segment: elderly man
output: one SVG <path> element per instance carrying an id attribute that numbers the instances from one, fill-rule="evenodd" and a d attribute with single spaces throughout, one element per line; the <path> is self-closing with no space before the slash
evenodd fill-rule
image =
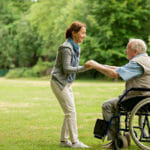
<path id="1" fill-rule="evenodd" d="M 92 68 L 97 70 L 105 75 L 110 77 L 112 78 L 116 78 L 120 77 L 126 82 L 125 89 L 126 90 L 127 90 L 133 87 L 141 87 L 150 88 L 150 58 L 146 52 L 147 48 L 147 47 L 144 41 L 140 39 L 130 39 L 127 45 L 127 47 L 125 53 L 127 54 L 127 58 L 129 61 L 126 65 L 119 67 L 110 66 L 97 63 L 96 61 L 91 60 L 86 63 L 85 64 L 85 68 Z M 110 119 L 114 114 L 116 109 L 116 105 L 119 98 L 119 97 L 104 102 L 102 106 L 102 108 L 103 116 L 104 120 L 109 121 Z M 109 131 L 108 135 L 108 139 L 114 139 L 115 135 L 115 129 L 113 125 L 112 126 Z M 128 94 L 128 96 L 126 96 L 126 99 L 136 96 L 146 95 L 148 93 L 142 92 L 136 92 L 135 94 L 131 93 Z M 104 147 L 107 148 L 111 148 L 114 142 L 113 140 L 111 143 Z"/>

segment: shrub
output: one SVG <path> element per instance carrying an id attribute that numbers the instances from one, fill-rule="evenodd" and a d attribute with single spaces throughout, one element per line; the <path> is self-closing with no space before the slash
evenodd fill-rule
<path id="1" fill-rule="evenodd" d="M 17 78 L 22 77 L 24 72 L 26 69 L 27 68 L 15 68 L 17 69 L 13 69 L 9 70 L 10 71 L 6 74 L 6 78 Z"/>
<path id="2" fill-rule="evenodd" d="M 48 70 L 51 70 L 52 64 L 48 62 L 44 62 L 36 64 L 33 68 L 33 72 L 39 77 L 49 74 L 51 72 Z"/>
<path id="3" fill-rule="evenodd" d="M 18 68 L 10 70 L 9 71 L 6 76 L 6 78 L 13 78 L 28 77 L 40 77 L 50 74 L 51 70 L 52 67 L 54 62 L 50 63 L 48 62 L 44 62 L 38 61 L 38 65 L 37 63 L 34 67 L 30 68 L 24 68 L 26 67 L 22 68 Z"/>

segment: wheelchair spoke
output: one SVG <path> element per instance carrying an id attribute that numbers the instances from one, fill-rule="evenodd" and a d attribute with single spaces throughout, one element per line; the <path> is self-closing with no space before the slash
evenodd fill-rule
<path id="1" fill-rule="evenodd" d="M 150 103 L 150 98 L 147 98 L 143 100 L 136 105 L 131 112 L 130 121 L 129 123 L 130 133 L 133 139 L 138 146 L 142 149 L 146 150 L 150 150 L 150 123 L 149 125 L 150 113 L 148 109 L 147 110 L 147 105 L 149 105 Z"/>

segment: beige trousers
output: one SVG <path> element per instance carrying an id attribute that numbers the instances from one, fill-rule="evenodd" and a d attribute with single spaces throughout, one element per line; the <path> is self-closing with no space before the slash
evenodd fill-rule
<path id="1" fill-rule="evenodd" d="M 78 134 L 77 127 L 76 112 L 75 108 L 74 97 L 72 89 L 71 84 L 68 83 L 64 88 L 65 89 L 61 90 L 57 83 L 53 80 L 51 80 L 51 87 L 64 113 L 64 119 L 63 124 L 61 130 L 61 141 L 67 141 L 69 137 L 70 136 L 72 143 L 74 143 L 78 141 Z"/>
<path id="2" fill-rule="evenodd" d="M 118 98 L 115 98 L 108 100 L 103 103 L 102 108 L 103 117 L 105 121 L 110 121 L 111 117 L 115 115 L 116 111 L 116 110 L 115 106 L 118 101 Z M 115 125 L 115 121 L 113 118 L 112 123 L 107 135 L 108 136 L 108 140 L 113 140 L 115 137 L 115 131 L 116 133 L 115 129 L 116 123 Z"/>

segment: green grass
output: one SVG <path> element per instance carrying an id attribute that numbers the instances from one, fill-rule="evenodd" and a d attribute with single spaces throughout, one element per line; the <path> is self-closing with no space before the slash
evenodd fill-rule
<path id="1" fill-rule="evenodd" d="M 70 148 L 63 148 L 58 146 L 59 141 L 60 137 L 60 132 L 61 126 L 63 119 L 63 113 L 57 101 L 50 88 L 49 80 L 33 80 L 21 79 L 9 80 L 4 78 L 0 78 L 0 150 L 64 150 Z M 89 80 L 91 81 L 76 81 L 73 85 L 73 89 L 75 97 L 77 115 L 78 125 L 79 139 L 86 144 L 90 146 L 90 150 L 101 150 L 102 141 L 93 137 L 93 129 L 97 118 L 102 118 L 101 110 L 101 106 L 104 101 L 112 98 L 117 96 L 123 92 L 124 82 L 106 82 L 97 80 L 95 81 Z M 133 142 L 129 149 L 132 150 L 137 150 L 139 149 Z"/>

